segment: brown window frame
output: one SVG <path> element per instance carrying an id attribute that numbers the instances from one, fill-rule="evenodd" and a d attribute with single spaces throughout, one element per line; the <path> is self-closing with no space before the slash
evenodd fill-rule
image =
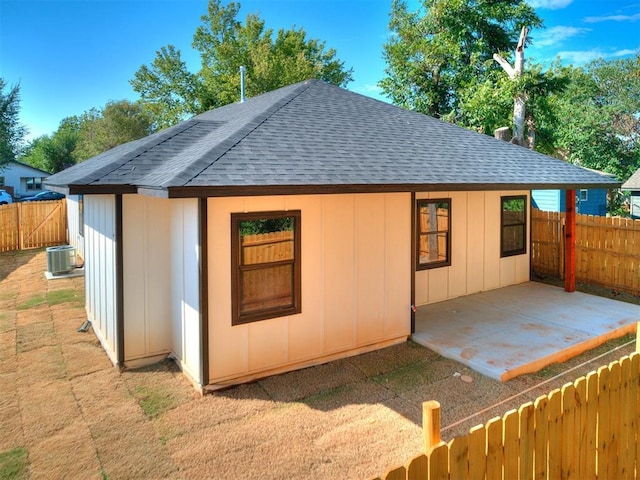
<path id="1" fill-rule="evenodd" d="M 501 196 L 500 207 L 500 254 L 501 258 L 525 254 L 527 253 L 527 223 L 528 197 L 525 195 L 517 195 L 513 196 Z M 523 214 L 524 214 L 523 221 L 513 223 L 505 224 L 504 203 L 513 200 L 523 200 L 524 209 Z M 504 230 L 508 227 L 514 227 L 520 225 L 522 229 L 523 247 L 513 250 L 505 250 L 505 239 Z"/>
<path id="2" fill-rule="evenodd" d="M 289 211 L 269 211 L 231 214 L 231 238 L 232 326 L 241 325 L 253 322 L 292 315 L 301 313 L 301 210 L 291 210 Z M 269 219 L 279 219 L 292 217 L 294 221 L 294 244 L 292 260 L 254 264 L 248 267 L 242 264 L 242 254 L 240 228 L 240 222 Z M 241 311 L 242 299 L 242 272 L 250 269 L 269 268 L 269 265 L 276 266 L 281 266 L 288 263 L 292 264 L 292 301 L 289 305 L 264 308 L 247 312 Z"/>
<path id="3" fill-rule="evenodd" d="M 416 220 L 416 270 L 423 270 L 443 267 L 451 265 L 451 228 L 452 206 L 451 198 L 441 198 L 437 199 L 421 199 L 417 200 L 415 222 Z M 421 207 L 430 204 L 438 204 L 441 203 L 448 203 L 448 222 L 446 231 L 437 230 L 432 232 L 422 232 L 420 218 Z M 420 240 L 422 235 L 438 235 L 446 232 L 446 259 L 441 261 L 437 261 L 426 263 L 421 263 L 420 258 Z"/>

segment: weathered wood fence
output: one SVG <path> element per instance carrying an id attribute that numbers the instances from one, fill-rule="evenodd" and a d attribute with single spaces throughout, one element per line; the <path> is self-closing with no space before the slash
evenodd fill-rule
<path id="1" fill-rule="evenodd" d="M 67 242 L 67 230 L 66 199 L 60 200 L 17 203 L 0 206 L 0 252 L 23 249 L 28 249 L 63 244 Z"/>
<path id="2" fill-rule="evenodd" d="M 615 217 L 605 217 L 586 215 L 576 215 L 576 280 L 582 282 L 629 293 L 640 296 L 640 221 Z M 532 209 L 531 256 L 531 268 L 534 273 L 543 274 L 564 278 L 564 231 L 565 213 L 549 212 Z"/>
<path id="3" fill-rule="evenodd" d="M 488 422 L 471 429 L 468 435 L 456 438 L 448 443 L 440 442 L 440 410 L 437 402 L 426 402 L 423 407 L 423 425 L 426 453 L 410 460 L 407 465 L 391 469 L 381 478 L 385 480 L 484 479 L 633 479 L 640 469 L 640 436 L 637 431 L 640 424 L 640 354 L 635 353 L 609 364 L 539 398 Z"/>

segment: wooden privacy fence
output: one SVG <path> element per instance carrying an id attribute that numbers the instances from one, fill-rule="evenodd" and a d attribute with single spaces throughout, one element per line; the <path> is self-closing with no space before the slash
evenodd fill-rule
<path id="1" fill-rule="evenodd" d="M 586 215 L 576 215 L 576 245 L 575 256 L 577 281 L 626 292 L 635 295 L 640 295 L 640 221 L 615 217 L 605 217 Z M 532 209 L 531 256 L 531 268 L 533 272 L 564 278 L 564 231 L 565 213 L 549 212 Z"/>
<path id="2" fill-rule="evenodd" d="M 59 200 L 16 203 L 0 206 L 0 252 L 13 250 L 37 248 L 54 245 L 64 244 L 67 240 L 67 230 L 66 199 Z"/>
<path id="3" fill-rule="evenodd" d="M 565 386 L 507 413 L 501 418 L 494 418 L 486 424 L 472 428 L 468 435 L 456 438 L 448 443 L 440 442 L 440 412 L 438 402 L 426 402 L 423 406 L 423 425 L 426 453 L 413 458 L 408 464 L 388 471 L 382 478 L 386 480 L 505 479 L 633 479 L 640 469 L 640 439 L 638 433 L 640 422 L 640 354 L 633 353 Z"/>

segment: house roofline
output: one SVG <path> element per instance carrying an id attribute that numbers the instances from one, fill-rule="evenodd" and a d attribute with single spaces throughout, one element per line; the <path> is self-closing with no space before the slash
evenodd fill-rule
<path id="1" fill-rule="evenodd" d="M 322 194 L 367 193 L 391 193 L 437 191 L 481 191 L 526 190 L 612 189 L 621 188 L 621 181 L 611 182 L 575 184 L 555 183 L 472 183 L 404 184 L 338 184 L 292 185 L 194 186 L 164 187 L 164 188 L 127 185 L 51 185 L 44 182 L 48 189 L 69 195 L 80 194 L 138 194 L 163 198 L 194 198 L 248 196 Z"/>

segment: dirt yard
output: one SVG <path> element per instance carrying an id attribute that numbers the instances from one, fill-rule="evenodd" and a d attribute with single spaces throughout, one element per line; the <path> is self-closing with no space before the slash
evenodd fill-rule
<path id="1" fill-rule="evenodd" d="M 200 397 L 170 361 L 146 369 L 119 373 L 111 364 L 92 332 L 76 332 L 85 319 L 82 278 L 45 281 L 43 274 L 47 264 L 43 250 L 0 254 L 0 478 L 140 479 L 176 478 L 229 479 L 364 479 L 382 475 L 388 468 L 404 463 L 421 451 L 421 405 L 424 400 L 437 399 L 442 405 L 443 439 L 448 439 L 513 408 L 634 350 L 633 344 L 605 353 L 634 339 L 628 336 L 560 365 L 503 383 L 488 379 L 411 342 L 364 355 L 274 377 Z"/>

